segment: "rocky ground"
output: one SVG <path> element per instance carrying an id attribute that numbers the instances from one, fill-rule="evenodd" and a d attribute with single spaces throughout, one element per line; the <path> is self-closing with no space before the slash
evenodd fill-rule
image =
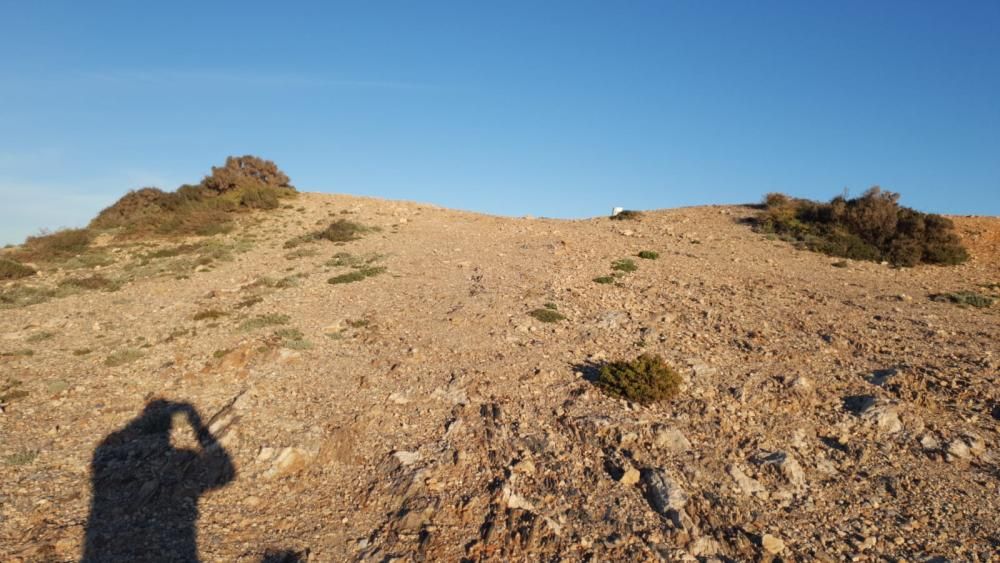
<path id="1" fill-rule="evenodd" d="M 85 271 L 115 280 L 117 291 L 82 291 L 37 304 L 0 310 L 0 554 L 5 561 L 73 561 L 89 541 L 113 554 L 142 529 L 141 514 L 180 519 L 197 516 L 197 550 L 204 561 L 684 561 L 1000 561 L 1000 306 L 973 308 L 930 300 L 932 294 L 966 290 L 995 294 L 1000 277 L 1000 219 L 955 218 L 974 258 L 963 266 L 902 269 L 817 255 L 752 232 L 743 220 L 757 212 L 750 207 L 724 206 L 649 212 L 639 221 L 498 218 L 410 203 L 304 193 L 290 207 L 245 218 L 241 227 L 195 252 L 174 242 L 119 244 L 104 239 L 108 258 Z M 659 353 L 685 375 L 679 397 L 649 408 L 607 396 L 591 383 L 598 365 L 646 352 Z M 379 229 L 340 245 L 323 240 L 285 249 L 284 242 L 341 218 Z M 174 406 L 169 444 L 142 416 L 147 405 L 160 399 Z M 640 268 L 610 284 L 594 283 L 618 259 L 631 257 Z M 567 319 L 544 324 L 527 313 L 550 304 Z M 166 538 L 162 556 L 184 558 L 181 535 Z M 81 270 L 44 272 L 30 284 L 52 284 Z M 328 284 L 331 277 L 353 272 L 372 274 L 354 283 Z M 193 411 L 214 438 L 190 431 Z M 660 253 L 655 261 L 634 257 L 644 249 Z"/>

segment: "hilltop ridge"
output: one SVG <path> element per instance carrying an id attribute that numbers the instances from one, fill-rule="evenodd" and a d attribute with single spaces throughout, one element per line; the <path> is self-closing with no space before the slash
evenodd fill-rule
<path id="1" fill-rule="evenodd" d="M 416 203 L 301 192 L 271 210 L 239 214 L 230 231 L 209 236 L 123 240 L 101 233 L 86 254 L 5 285 L 0 337 L 1 434 L 0 550 L 15 560 L 75 560 L 82 554 L 88 531 L 114 547 L 112 530 L 89 521 L 95 450 L 158 399 L 195 409 L 232 463 L 232 476 L 198 501 L 197 549 L 205 561 L 261 561 L 276 553 L 291 560 L 771 560 L 989 559 L 998 549 L 1000 306 L 959 306 L 941 297 L 968 292 L 990 298 L 1000 295 L 1000 218 L 952 218 L 971 258 L 961 266 L 900 268 L 815 254 L 752 231 L 745 222 L 761 212 L 745 205 L 644 211 L 640 221 L 501 218 Z M 609 396 L 593 384 L 599 365 L 654 353 L 678 369 L 684 381 L 677 397 L 648 406 Z M 170 499 L 163 480 L 142 473 L 140 505 Z M 196 451 L 202 438 L 178 426 L 171 443 Z M 564 319 L 545 323 L 529 313 L 539 309 L 557 311 Z M 633 272 L 614 266 L 632 260 Z M 123 468 L 142 460 L 125 456 Z"/>

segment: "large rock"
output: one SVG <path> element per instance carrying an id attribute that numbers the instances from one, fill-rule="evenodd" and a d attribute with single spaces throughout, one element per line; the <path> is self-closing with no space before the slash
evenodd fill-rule
<path id="1" fill-rule="evenodd" d="M 641 473 L 641 478 L 645 486 L 647 498 L 655 510 L 662 515 L 670 519 L 676 527 L 690 532 L 695 528 L 693 522 L 684 510 L 688 497 L 687 493 L 674 481 L 669 478 L 663 470 L 646 468 Z"/>

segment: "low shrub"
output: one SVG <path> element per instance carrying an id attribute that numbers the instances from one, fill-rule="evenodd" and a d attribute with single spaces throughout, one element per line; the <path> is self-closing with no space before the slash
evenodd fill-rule
<path id="1" fill-rule="evenodd" d="M 210 320 L 214 320 L 218 319 L 227 315 L 227 313 L 222 311 L 212 309 L 210 310 L 200 311 L 193 316 L 193 321 Z"/>
<path id="2" fill-rule="evenodd" d="M 57 291 L 44 287 L 40 287 L 21 285 L 17 285 L 8 289 L 0 290 L 0 309 L 21 307 L 33 305 L 47 301 L 57 295 Z"/>
<path id="3" fill-rule="evenodd" d="M 593 278 L 593 282 L 600 284 L 613 284 L 616 280 L 616 278 L 612 276 L 601 276 Z"/>
<path id="4" fill-rule="evenodd" d="M 327 283 L 334 284 L 341 284 L 357 282 L 380 274 L 386 271 L 386 267 L 371 267 L 365 266 L 350 272 L 329 278 Z"/>
<path id="5" fill-rule="evenodd" d="M 15 280 L 35 275 L 37 273 L 35 269 L 24 265 L 16 261 L 0 258 L 0 281 Z"/>
<path id="6" fill-rule="evenodd" d="M 132 363 L 142 358 L 144 353 L 136 349 L 129 348 L 129 349 L 120 350 L 112 353 L 105 358 L 104 365 L 108 367 L 118 367 Z"/>
<path id="7" fill-rule="evenodd" d="M 276 209 L 282 198 L 294 196 L 297 192 L 289 183 L 288 177 L 271 162 L 251 156 L 239 157 L 229 157 L 223 167 L 213 167 L 212 172 L 198 185 L 184 185 L 172 192 L 149 187 L 129 192 L 114 204 L 100 212 L 90 224 L 91 229 L 120 229 L 123 236 L 152 235 L 197 235 L 208 236 L 231 231 L 234 213 L 258 209 Z"/>
<path id="8" fill-rule="evenodd" d="M 633 260 L 629 259 L 619 259 L 612 263 L 612 270 L 628 273 L 638 270 L 638 267 Z"/>
<path id="9" fill-rule="evenodd" d="M 600 367 L 596 385 L 609 394 L 642 404 L 648 404 L 673 397 L 679 392 L 682 381 L 681 376 L 660 357 L 656 355 L 644 354 L 634 360 L 611 362 Z"/>
<path id="10" fill-rule="evenodd" d="M 13 253 L 12 257 L 19 261 L 42 262 L 52 262 L 69 259 L 86 251 L 93 240 L 94 234 L 88 229 L 64 229 L 55 232 L 28 237 L 22 246 Z"/>
<path id="11" fill-rule="evenodd" d="M 26 340 L 26 342 L 31 343 L 35 343 L 40 342 L 51 339 L 56 336 L 56 333 L 51 332 L 47 331 L 43 331 L 30 335 Z"/>
<path id="12" fill-rule="evenodd" d="M 264 314 L 245 321 L 240 325 L 239 329 L 246 331 L 254 330 L 270 326 L 283 325 L 288 324 L 292 318 L 288 315 L 282 314 Z"/>
<path id="13" fill-rule="evenodd" d="M 300 350 L 311 349 L 314 345 L 304 338 L 304 334 L 300 330 L 292 328 L 278 330 L 274 333 L 275 337 L 281 340 L 281 345 L 287 348 Z"/>
<path id="14" fill-rule="evenodd" d="M 542 322 L 549 323 L 557 322 L 565 319 L 565 316 L 555 310 L 548 308 L 541 308 L 530 311 L 528 314 L 532 317 Z"/>
<path id="15" fill-rule="evenodd" d="M 94 275 L 92 276 L 79 278 L 75 277 L 63 279 L 58 284 L 60 288 L 65 288 L 85 290 L 116 291 L 120 286 L 115 282 L 101 275 Z"/>
<path id="16" fill-rule="evenodd" d="M 987 308 L 992 306 L 997 300 L 997 298 L 970 291 L 959 291 L 961 292 L 945 293 L 932 295 L 931 299 L 935 301 L 952 303 L 962 306 L 970 306 L 980 308 Z"/>
<path id="17" fill-rule="evenodd" d="M 22 450 L 4 457 L 4 463 L 9 466 L 20 466 L 29 465 L 37 459 L 38 453 L 37 451 L 29 450 Z"/>
<path id="18" fill-rule="evenodd" d="M 659 258 L 659 253 L 655 251 L 643 250 L 638 253 L 637 256 L 642 259 L 655 260 Z"/>
<path id="19" fill-rule="evenodd" d="M 882 191 L 875 186 L 859 197 L 851 199 L 839 196 L 826 203 L 788 197 L 783 194 L 768 194 L 763 202 L 764 211 L 753 223 L 758 232 L 778 235 L 812 250 L 835 256 L 861 260 L 886 261 L 898 266 L 913 266 L 921 263 L 934 264 L 957 264 L 968 260 L 968 254 L 954 230 L 953 222 L 943 216 L 924 213 L 898 205 L 899 194 Z"/>
<path id="20" fill-rule="evenodd" d="M 611 216 L 610 219 L 614 220 L 623 221 L 628 220 L 635 221 L 640 221 L 643 215 L 642 211 L 632 210 L 624 210 L 616 214 Z"/>

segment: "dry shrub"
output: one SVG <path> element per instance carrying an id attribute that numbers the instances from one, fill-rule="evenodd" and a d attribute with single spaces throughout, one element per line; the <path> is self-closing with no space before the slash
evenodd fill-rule
<path id="1" fill-rule="evenodd" d="M 16 261 L 0 258 L 0 281 L 15 280 L 31 276 L 37 273 L 33 268 L 24 265 Z"/>
<path id="2" fill-rule="evenodd" d="M 93 276 L 77 278 L 68 278 L 61 281 L 58 284 L 60 288 L 66 288 L 86 290 L 115 291 L 120 287 L 118 283 L 99 275 L 93 275 Z"/>
<path id="3" fill-rule="evenodd" d="M 87 229 L 64 229 L 55 232 L 28 237 L 23 245 L 13 253 L 13 257 L 21 261 L 42 262 L 48 262 L 69 259 L 86 251 L 93 239 L 93 233 Z"/>
<path id="4" fill-rule="evenodd" d="M 913 266 L 921 263 L 936 264 L 958 264 L 968 259 L 968 254 L 954 230 L 953 222 L 939 215 L 925 213 L 898 205 L 899 195 L 873 187 L 857 198 L 849 199 L 839 196 L 826 203 L 788 197 L 783 194 L 767 194 L 764 201 L 765 212 L 755 220 L 755 228 L 761 232 L 778 234 L 788 240 L 797 242 L 810 249 L 830 255 L 862 260 L 887 261 L 898 266 Z"/>
<path id="5" fill-rule="evenodd" d="M 202 181 L 203 187 L 220 194 L 245 188 L 254 188 L 267 187 L 294 190 L 290 183 L 289 177 L 280 170 L 274 162 L 249 155 L 238 157 L 228 157 L 224 166 L 220 167 L 213 167 L 211 174 Z"/>
<path id="6" fill-rule="evenodd" d="M 121 229 L 122 234 L 128 236 L 157 235 L 197 235 L 208 236 L 230 231 L 234 213 L 257 209 L 274 209 L 280 206 L 280 199 L 294 195 L 296 191 L 285 174 L 272 162 L 250 156 L 229 157 L 224 167 L 213 167 L 212 173 L 197 185 L 183 185 L 173 192 L 166 192 L 156 188 L 144 188 L 130 192 L 113 205 L 105 209 L 91 222 L 90 227 L 97 229 Z"/>

